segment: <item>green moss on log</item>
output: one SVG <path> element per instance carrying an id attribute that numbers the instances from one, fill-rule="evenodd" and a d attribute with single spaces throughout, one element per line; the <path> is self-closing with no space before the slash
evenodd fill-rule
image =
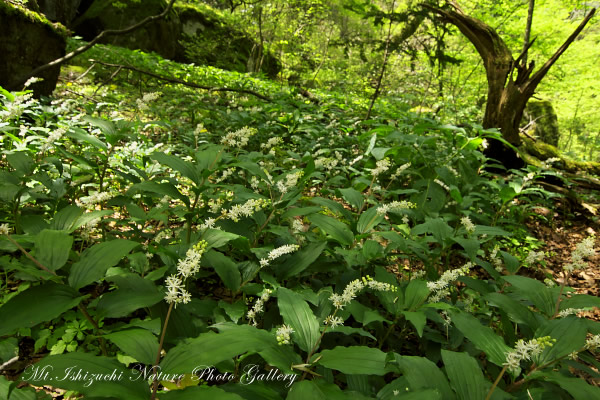
<path id="1" fill-rule="evenodd" d="M 522 141 L 521 147 L 519 148 L 521 156 L 525 162 L 532 165 L 541 166 L 543 161 L 552 158 L 557 158 L 560 160 L 554 164 L 557 168 L 574 173 L 581 172 L 585 172 L 596 175 L 600 175 L 600 163 L 596 162 L 586 162 L 573 160 L 563 155 L 555 146 L 539 141 L 534 141 L 526 137 L 521 137 Z"/>
<path id="2" fill-rule="evenodd" d="M 64 38 L 69 37 L 71 33 L 66 27 L 59 23 L 54 23 L 50 21 L 42 14 L 30 10 L 24 7 L 17 5 L 0 1 L 0 12 L 10 17 L 17 18 L 21 18 L 33 23 L 39 23 L 44 25 L 57 34 Z"/>

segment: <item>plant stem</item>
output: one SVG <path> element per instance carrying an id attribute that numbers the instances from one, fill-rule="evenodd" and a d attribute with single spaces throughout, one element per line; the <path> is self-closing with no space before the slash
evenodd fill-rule
<path id="1" fill-rule="evenodd" d="M 565 279 L 561 285 L 559 293 L 557 299 L 555 307 L 555 311 L 552 317 L 552 319 L 556 318 L 559 312 L 559 308 L 561 301 L 562 295 L 567 282 L 570 276 L 570 272 L 565 273 Z"/>
<path id="2" fill-rule="evenodd" d="M 92 318 L 88 312 L 86 307 L 81 302 L 79 305 L 78 303 L 78 308 L 94 328 L 97 334 L 98 332 L 99 334 L 100 328 L 97 322 Z M 103 337 L 102 336 L 98 336 L 98 338 L 102 353 L 104 356 L 108 356 L 107 348 L 106 347 L 106 343 Z"/>
<path id="3" fill-rule="evenodd" d="M 165 336 L 170 316 L 175 303 L 173 301 L 169 306 L 163 327 L 160 339 L 159 344 L 157 355 L 153 368 L 153 372 L 154 376 L 153 381 L 153 386 L 151 400 L 155 400 L 158 387 L 157 371 L 159 363 Z"/>
<path id="4" fill-rule="evenodd" d="M 485 398 L 485 400 L 489 400 L 496 387 L 500 381 L 500 380 L 506 371 L 508 367 L 509 366 L 505 365 L 494 382 L 487 394 L 487 395 Z"/>
<path id="5" fill-rule="evenodd" d="M 7 235 L 8 240 L 13 244 L 29 259 L 39 268 L 51 274 L 56 276 L 57 275 L 54 271 L 50 270 L 27 252 L 22 246 L 11 237 L 11 235 Z"/>

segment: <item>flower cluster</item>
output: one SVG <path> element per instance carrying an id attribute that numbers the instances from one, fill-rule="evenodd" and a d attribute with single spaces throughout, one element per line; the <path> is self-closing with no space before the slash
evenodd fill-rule
<path id="1" fill-rule="evenodd" d="M 363 289 L 368 288 L 380 291 L 397 291 L 396 287 L 386 283 L 373 280 L 369 275 L 368 275 L 360 280 L 356 279 L 348 284 L 341 295 L 334 293 L 328 298 L 338 310 L 340 310 L 351 302 Z"/>
<path id="2" fill-rule="evenodd" d="M 191 299 L 191 294 L 184 288 L 185 280 L 200 270 L 200 261 L 202 256 L 206 250 L 208 245 L 206 241 L 202 240 L 188 250 L 184 259 L 180 260 L 177 266 L 178 274 L 167 277 L 165 282 L 167 289 L 165 300 L 170 304 L 174 303 L 176 305 L 180 303 L 187 304 Z"/>
<path id="3" fill-rule="evenodd" d="M 226 218 L 230 219 L 235 222 L 239 221 L 241 217 L 250 217 L 256 212 L 266 207 L 270 204 L 270 201 L 266 199 L 251 199 L 240 205 L 234 205 L 228 210 L 223 210 L 222 215 Z"/>
<path id="4" fill-rule="evenodd" d="M 61 138 L 66 132 L 66 128 L 60 128 L 51 132 L 45 142 L 42 146 L 40 150 L 42 153 L 46 151 L 53 146 L 54 146 L 54 142 L 55 142 Z"/>
<path id="5" fill-rule="evenodd" d="M 588 263 L 583 260 L 594 256 L 596 255 L 594 247 L 595 238 L 594 236 L 590 236 L 577 244 L 575 249 L 571 254 L 571 263 L 566 264 L 564 267 L 565 271 L 571 272 L 576 269 L 584 269 L 588 267 Z"/>
<path id="6" fill-rule="evenodd" d="M 410 161 L 409 163 L 406 163 L 397 168 L 397 170 L 392 174 L 391 178 L 392 180 L 397 178 L 407 169 L 411 166 L 411 165 Z"/>
<path id="7" fill-rule="evenodd" d="M 438 184 L 440 186 L 445 190 L 448 192 L 450 192 L 450 190 L 449 186 L 439 179 L 434 179 L 434 182 Z"/>
<path id="8" fill-rule="evenodd" d="M 303 175 L 303 171 L 298 171 L 293 173 L 287 174 L 284 179 L 279 180 L 276 185 L 278 190 L 282 195 L 286 193 L 297 185 L 298 181 Z"/>
<path id="9" fill-rule="evenodd" d="M 503 260 L 498 256 L 499 248 L 498 246 L 495 246 L 489 256 L 489 259 L 494 266 L 495 268 L 498 272 L 502 272 L 503 268 Z"/>
<path id="10" fill-rule="evenodd" d="M 520 339 L 516 344 L 514 349 L 506 354 L 506 361 L 503 365 L 507 366 L 508 370 L 515 375 L 520 371 L 520 362 L 523 360 L 531 360 L 532 357 L 535 357 L 542 353 L 543 349 L 546 347 L 551 347 L 556 340 L 548 336 L 547 336 L 527 341 Z"/>
<path id="11" fill-rule="evenodd" d="M 375 177 L 385 172 L 389 169 L 391 165 L 391 162 L 388 157 L 383 159 L 376 162 L 376 168 L 372 169 L 371 172 L 372 176 Z"/>
<path id="12" fill-rule="evenodd" d="M 0 110 L 0 121 L 8 121 L 12 119 L 18 118 L 23 114 L 24 110 L 37 102 L 38 101 L 32 98 L 34 93 L 27 93 L 23 95 L 15 95 L 13 102 L 7 102 L 3 105 L 7 110 Z"/>
<path id="13" fill-rule="evenodd" d="M 525 264 L 530 265 L 530 266 L 534 264 L 538 261 L 539 261 L 543 260 L 545 255 L 543 251 L 538 252 L 531 250 L 528 254 L 525 260 Z"/>
<path id="14" fill-rule="evenodd" d="M 248 311 L 246 315 L 248 319 L 250 325 L 257 326 L 256 316 L 264 311 L 264 305 L 269 299 L 272 293 L 272 289 L 264 289 L 259 299 L 257 299 L 252 309 Z"/>
<path id="15" fill-rule="evenodd" d="M 273 137 L 269 138 L 267 142 L 260 145 L 261 149 L 265 149 L 268 150 L 274 147 L 283 143 L 283 139 L 281 137 L 275 136 L 277 137 Z"/>
<path id="16" fill-rule="evenodd" d="M 290 343 L 291 337 L 290 338 L 291 333 L 294 333 L 294 330 L 290 327 L 284 324 L 285 325 L 283 325 L 277 329 L 276 334 L 277 341 L 279 345 L 288 344 Z"/>
<path id="17" fill-rule="evenodd" d="M 343 325 L 344 321 L 341 317 L 337 317 L 332 315 L 330 315 L 325 318 L 324 322 L 323 320 L 324 324 L 329 326 L 333 329 L 338 326 Z"/>
<path id="18" fill-rule="evenodd" d="M 75 201 L 77 205 L 86 207 L 88 209 L 93 209 L 96 204 L 102 203 L 112 198 L 113 197 L 110 193 L 106 192 L 98 192 L 94 194 L 79 199 Z"/>
<path id="19" fill-rule="evenodd" d="M 449 294 L 449 284 L 456 279 L 461 276 L 467 275 L 469 271 L 473 266 L 472 262 L 468 262 L 461 267 L 453 270 L 448 270 L 443 273 L 439 280 L 432 282 L 427 282 L 427 286 L 430 291 L 435 293 L 429 298 L 430 302 L 434 303 L 438 302 L 443 298 Z"/>
<path id="20" fill-rule="evenodd" d="M 405 209 L 416 208 L 416 204 L 408 201 L 394 201 L 390 203 L 379 206 L 376 211 L 378 215 L 384 215 L 390 212 L 394 212 Z"/>
<path id="21" fill-rule="evenodd" d="M 234 132 L 229 132 L 222 138 L 221 143 L 229 147 L 236 147 L 240 149 L 244 148 L 248 143 L 250 138 L 258 132 L 255 128 L 244 127 Z"/>
<path id="22" fill-rule="evenodd" d="M 144 94 L 142 98 L 136 100 L 137 105 L 140 111 L 145 111 L 149 110 L 149 108 L 148 103 L 153 101 L 159 98 L 162 94 L 163 93 L 157 92 L 152 92 Z"/>
<path id="23" fill-rule="evenodd" d="M 224 181 L 236 171 L 236 168 L 234 167 L 230 167 L 232 168 L 228 168 L 222 171 L 222 173 L 221 177 L 217 178 L 215 181 L 215 183 L 219 183 Z"/>
<path id="24" fill-rule="evenodd" d="M 570 315 L 576 315 L 581 312 L 585 310 L 583 309 L 568 308 L 559 312 L 558 317 L 566 317 Z"/>
<path id="25" fill-rule="evenodd" d="M 476 227 L 468 216 L 465 216 L 461 218 L 461 223 L 464 227 L 469 235 L 474 233 Z"/>
<path id="26" fill-rule="evenodd" d="M 587 350 L 591 350 L 593 351 L 599 348 L 600 348 L 600 334 L 597 334 L 592 336 L 586 340 L 585 349 Z"/>
<path id="27" fill-rule="evenodd" d="M 291 244 L 293 245 L 284 245 L 277 248 L 269 252 L 267 258 L 260 259 L 260 264 L 261 268 L 269 265 L 273 261 L 279 257 L 283 255 L 292 253 L 298 250 L 300 246 Z"/>
<path id="28" fill-rule="evenodd" d="M 10 229 L 8 224 L 4 224 L 0 225 L 0 235 L 4 235 L 8 236 L 10 232 Z"/>
<path id="29" fill-rule="evenodd" d="M 336 159 L 331 157 L 326 158 L 324 157 L 320 157 L 315 160 L 315 168 L 319 169 L 323 168 L 327 170 L 328 171 L 332 171 L 339 164 L 339 160 Z"/>

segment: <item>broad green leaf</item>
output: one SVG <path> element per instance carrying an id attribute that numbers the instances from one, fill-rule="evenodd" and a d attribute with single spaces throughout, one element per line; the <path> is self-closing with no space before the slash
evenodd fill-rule
<path id="1" fill-rule="evenodd" d="M 311 352 L 317 343 L 320 336 L 319 323 L 313 312 L 307 303 L 303 300 L 301 296 L 294 292 L 286 288 L 281 287 L 277 291 L 278 305 L 280 313 L 285 323 L 293 328 L 294 332 L 291 336 L 294 341 L 300 348 L 306 352 Z"/>
<path id="2" fill-rule="evenodd" d="M 232 290 L 237 291 L 241 284 L 241 276 L 236 263 L 228 257 L 218 251 L 210 250 L 204 254 L 201 262 L 203 266 L 208 266 L 212 267 L 221 279 L 226 287 Z"/>
<path id="3" fill-rule="evenodd" d="M 78 218 L 83 214 L 84 210 L 74 205 L 68 205 L 60 210 L 55 214 L 50 226 L 50 229 L 57 230 L 71 231 L 73 228 Z"/>
<path id="4" fill-rule="evenodd" d="M 496 236 L 500 236 L 504 237 L 508 236 L 512 236 L 512 233 L 509 232 L 497 227 L 486 226 L 482 225 L 476 225 L 475 232 L 474 230 L 474 235 L 486 235 L 489 237 Z"/>
<path id="5" fill-rule="evenodd" d="M 301 250 L 290 255 L 284 263 L 274 266 L 275 273 L 285 279 L 299 274 L 307 268 L 314 262 L 317 260 L 327 245 L 327 241 L 321 241 L 317 242 L 311 242 L 306 247 L 299 249 Z"/>
<path id="6" fill-rule="evenodd" d="M 330 236 L 341 244 L 346 245 L 352 244 L 354 240 L 354 236 L 348 227 L 343 223 L 334 218 L 320 214 L 312 214 L 306 217 L 310 222 L 314 224 L 326 234 Z"/>
<path id="7" fill-rule="evenodd" d="M 206 241 L 208 245 L 207 249 L 218 248 L 223 246 L 231 241 L 235 240 L 242 237 L 242 236 L 232 233 L 224 231 L 220 229 L 207 229 L 202 235 L 202 240 Z"/>
<path id="8" fill-rule="evenodd" d="M 547 286 L 540 281 L 522 276 L 506 276 L 502 278 L 513 286 L 511 290 L 519 297 L 530 301 L 543 313 L 550 318 L 554 314 L 556 301 L 555 297 L 552 293 L 552 289 Z"/>
<path id="9" fill-rule="evenodd" d="M 50 270 L 55 271 L 64 266 L 68 259 L 73 241 L 73 237 L 66 232 L 55 230 L 44 229 L 35 236 L 35 253 L 36 259 Z"/>
<path id="10" fill-rule="evenodd" d="M 358 233 L 365 233 L 371 230 L 375 226 L 380 223 L 384 220 L 384 216 L 377 214 L 377 207 L 372 207 L 360 214 L 360 216 L 357 225 L 357 229 Z"/>
<path id="11" fill-rule="evenodd" d="M 68 390 L 74 390 L 87 397 L 101 398 L 106 397 L 113 398 L 118 392 L 119 398 L 131 400 L 146 400 L 150 398 L 150 392 L 148 382 L 117 361 L 103 356 L 96 356 L 88 353 L 75 352 L 71 353 L 49 356 L 27 368 L 21 376 L 22 379 L 36 386 L 46 385 Z M 101 374 L 96 380 L 94 374 Z M 48 372 L 47 376 L 42 372 Z M 88 377 L 84 378 L 87 372 Z"/>
<path id="12" fill-rule="evenodd" d="M 0 307 L 0 337 L 14 332 L 18 329 L 32 327 L 42 322 L 49 321 L 57 317 L 66 311 L 78 305 L 84 297 L 71 287 L 51 282 L 46 282 L 44 284 L 32 287 L 18 294 Z"/>
<path id="13" fill-rule="evenodd" d="M 544 325 L 539 328 L 535 333 L 535 338 L 539 337 L 550 336 L 557 340 L 552 347 L 546 348 L 537 361 L 537 365 L 541 365 L 553 361 L 568 355 L 574 351 L 578 351 L 584 347 L 587 333 L 586 324 L 583 320 L 573 316 L 569 316 L 565 318 L 550 320 Z"/>
<path id="14" fill-rule="evenodd" d="M 451 400 L 456 398 L 450 387 L 446 378 L 440 369 L 431 361 L 424 357 L 410 356 L 402 356 L 394 353 L 394 360 L 403 374 L 406 378 L 412 390 L 425 389 L 436 389 L 441 393 L 444 400 Z"/>
<path id="15" fill-rule="evenodd" d="M 172 390 L 164 394 L 160 394 L 159 400 L 196 400 L 200 399 L 221 400 L 243 400 L 243 398 L 236 394 L 228 392 L 216 386 L 200 385 L 201 386 L 188 387 L 182 390 Z"/>
<path id="16" fill-rule="evenodd" d="M 430 292 L 425 281 L 415 279 L 410 281 L 405 290 L 404 298 L 405 306 L 409 311 L 413 311 L 420 307 L 428 296 Z"/>
<path id="17" fill-rule="evenodd" d="M 209 332 L 200 334 L 197 338 L 185 340 L 169 350 L 160 365 L 163 371 L 167 373 L 191 373 L 197 366 L 213 366 L 221 362 L 246 353 L 256 353 L 268 347 L 277 348 L 276 336 L 248 325 L 230 325 L 220 333 Z"/>
<path id="18" fill-rule="evenodd" d="M 185 161 L 179 157 L 171 155 L 168 155 L 164 153 L 156 152 L 151 155 L 151 158 L 161 163 L 170 167 L 174 170 L 178 171 L 181 175 L 188 178 L 197 185 L 200 185 L 201 181 L 200 173 L 192 163 Z"/>
<path id="19" fill-rule="evenodd" d="M 365 330 L 361 328 L 357 328 L 341 325 L 327 331 L 327 334 L 337 333 L 341 333 L 347 335 L 357 334 L 361 336 L 367 337 L 373 340 L 377 340 L 376 339 L 372 334 Z"/>
<path id="20" fill-rule="evenodd" d="M 474 260 L 477 255 L 477 253 L 480 248 L 480 244 L 479 240 L 475 239 L 468 239 L 456 237 L 452 239 L 464 248 L 470 260 Z"/>
<path id="21" fill-rule="evenodd" d="M 360 210 L 364 203 L 364 195 L 353 188 L 350 187 L 348 188 L 339 189 L 339 190 L 345 200 L 356 209 Z"/>
<path id="22" fill-rule="evenodd" d="M 94 136 L 89 134 L 84 130 L 80 128 L 76 127 L 70 127 L 66 135 L 74 139 L 85 142 L 92 145 L 97 148 L 107 151 L 108 147 L 101 140 Z"/>
<path id="23" fill-rule="evenodd" d="M 355 320 L 359 322 L 365 326 L 375 321 L 392 323 L 386 319 L 377 311 L 369 307 L 365 306 L 357 301 L 353 301 L 344 309 L 350 312 Z"/>
<path id="24" fill-rule="evenodd" d="M 425 223 L 415 226 L 410 232 L 415 235 L 426 234 L 431 234 L 435 238 L 438 243 L 443 244 L 446 239 L 452 236 L 453 230 L 443 219 L 439 218 L 435 219 L 428 219 Z"/>
<path id="25" fill-rule="evenodd" d="M 507 313 L 511 320 L 517 323 L 527 325 L 534 331 L 539 326 L 540 320 L 536 316 L 530 309 L 516 300 L 503 294 L 495 292 L 484 294 L 484 298 L 493 306 L 495 306 Z"/>
<path id="26" fill-rule="evenodd" d="M 426 323 L 426 317 L 425 313 L 421 311 L 414 312 L 406 311 L 401 312 L 410 323 L 414 326 L 418 333 L 419 337 L 422 337 L 424 327 Z"/>
<path id="27" fill-rule="evenodd" d="M 499 336 L 490 328 L 481 324 L 479 320 L 473 316 L 464 312 L 457 311 L 451 313 L 451 319 L 456 328 L 479 349 L 485 352 L 490 362 L 491 362 L 501 367 L 506 360 L 506 354 L 512 349 L 504 343 L 503 339 Z"/>
<path id="28" fill-rule="evenodd" d="M 69 284 L 76 289 L 77 289 L 103 278 L 108 268 L 113 267 L 134 248 L 140 244 L 136 242 L 122 239 L 114 240 L 97 244 L 85 250 L 82 255 L 80 260 L 72 266 L 69 277 Z"/>
<path id="29" fill-rule="evenodd" d="M 386 353 L 378 349 L 364 346 L 356 346 L 344 347 L 338 346 L 333 349 L 322 351 L 317 358 L 320 357 L 317 363 L 327 368 L 333 369 L 341 372 L 347 374 L 385 375 L 388 371 L 386 368 Z"/>
<path id="30" fill-rule="evenodd" d="M 20 151 L 5 155 L 6 159 L 11 166 L 21 175 L 27 175 L 32 173 L 35 168 L 35 163 L 34 159 L 24 152 Z"/>
<path id="31" fill-rule="evenodd" d="M 294 384 L 289 391 L 286 400 L 305 400 L 309 399 L 320 400 L 330 400 L 326 396 L 316 384 L 312 381 L 299 381 Z"/>
<path id="32" fill-rule="evenodd" d="M 571 308 L 577 309 L 584 308 L 596 307 L 600 308 L 600 297 L 593 296 L 581 294 L 575 294 L 568 298 L 562 300 L 560 304 L 560 310 Z"/>
<path id="33" fill-rule="evenodd" d="M 486 388 L 489 384 L 485 380 L 481 368 L 475 359 L 467 353 L 457 352 L 453 352 L 442 349 L 441 353 L 445 368 L 446 373 L 450 381 L 450 384 L 457 394 L 459 400 L 479 400 L 484 398 L 487 392 Z"/>
<path id="34" fill-rule="evenodd" d="M 241 299 L 232 304 L 228 302 L 221 300 L 218 302 L 218 306 L 230 317 L 233 323 L 237 323 L 246 313 L 248 311 L 248 307 L 242 299 Z"/>
<path id="35" fill-rule="evenodd" d="M 129 329 L 103 335 L 106 338 L 115 344 L 126 354 L 133 357 L 139 362 L 144 364 L 151 365 L 155 362 L 158 351 L 158 340 L 156 336 L 146 329 Z"/>
<path id="36" fill-rule="evenodd" d="M 99 315 L 108 318 L 115 318 L 124 317 L 137 310 L 143 307 L 149 307 L 157 303 L 163 299 L 164 295 L 156 286 L 152 281 L 143 278 L 136 274 L 125 274 L 106 278 L 106 280 L 114 283 L 119 287 L 116 290 L 103 294 L 98 303 L 96 309 Z"/>
<path id="37" fill-rule="evenodd" d="M 568 392 L 573 398 L 578 400 L 581 399 L 600 399 L 600 388 L 589 385 L 584 379 L 572 377 L 567 377 L 558 372 L 543 370 L 545 371 L 536 372 L 529 378 L 534 379 L 540 379 L 546 381 L 555 383 Z"/>
<path id="38" fill-rule="evenodd" d="M 500 251 L 501 256 L 502 255 L 506 269 L 511 274 L 516 274 L 519 269 L 521 265 L 521 264 L 520 260 L 508 252 Z"/>
<path id="39" fill-rule="evenodd" d="M 140 190 L 168 196 L 174 199 L 178 199 L 184 202 L 189 208 L 190 202 L 189 198 L 181 193 L 173 184 L 166 182 L 160 183 L 153 181 L 145 181 L 143 182 L 132 185 L 129 191 L 133 191 Z"/>

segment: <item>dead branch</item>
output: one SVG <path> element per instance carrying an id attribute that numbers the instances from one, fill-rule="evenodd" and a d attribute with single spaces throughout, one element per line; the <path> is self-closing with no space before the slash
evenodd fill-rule
<path id="1" fill-rule="evenodd" d="M 126 34 L 134 31 L 153 21 L 160 19 L 167 15 L 171 10 L 175 0 L 170 0 L 167 6 L 160 14 L 147 17 L 141 21 L 131 26 L 124 29 L 110 29 L 100 32 L 96 37 L 86 44 L 76 49 L 62 57 L 54 60 L 37 68 L 30 72 L 18 82 L 21 85 L 25 83 L 30 77 L 33 77 L 44 71 L 53 67 L 58 66 L 70 60 L 78 55 L 83 53 L 88 50 L 96 44 L 105 36 Z"/>
<path id="2" fill-rule="evenodd" d="M 198 84 L 171 77 L 160 75 L 152 72 L 146 71 L 136 67 L 127 65 L 108 63 L 97 60 L 90 60 L 92 63 L 115 68 L 119 71 L 125 69 L 138 72 L 142 74 L 147 75 L 159 80 L 171 83 L 184 85 L 184 86 L 215 92 L 235 92 L 248 94 L 269 102 L 273 101 L 268 97 L 252 90 L 248 89 L 225 88 L 213 87 Z"/>

